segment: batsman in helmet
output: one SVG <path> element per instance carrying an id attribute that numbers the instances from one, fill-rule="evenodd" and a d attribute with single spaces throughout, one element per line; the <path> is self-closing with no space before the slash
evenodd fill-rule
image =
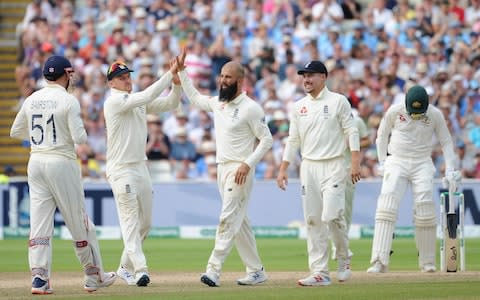
<path id="1" fill-rule="evenodd" d="M 435 272 L 436 234 L 436 211 L 432 193 L 435 167 L 431 158 L 433 144 L 431 137 L 435 136 L 442 148 L 446 166 L 445 181 L 455 190 L 461 181 L 460 171 L 453 170 L 455 157 L 452 139 L 442 112 L 434 106 L 429 104 L 429 96 L 423 87 L 416 85 L 407 90 L 405 102 L 393 105 L 386 112 L 379 126 L 376 143 L 379 162 L 379 170 L 383 175 L 383 181 L 380 195 L 377 202 L 375 221 L 375 227 L 371 258 L 371 266 L 366 272 L 373 273 L 380 273 L 387 272 L 389 263 L 393 234 L 399 206 L 409 183 L 413 192 L 414 210 L 415 240 L 419 255 L 419 267 L 422 272 Z"/>

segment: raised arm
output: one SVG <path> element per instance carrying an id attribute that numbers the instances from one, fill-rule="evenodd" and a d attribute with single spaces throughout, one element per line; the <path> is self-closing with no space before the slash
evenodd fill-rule
<path id="1" fill-rule="evenodd" d="M 208 111 L 213 111 L 211 106 L 212 102 L 212 97 L 205 95 L 200 94 L 194 86 L 192 82 L 189 78 L 185 70 L 185 64 L 186 50 L 187 49 L 183 48 L 181 54 L 176 57 L 176 63 L 173 72 L 178 72 L 182 87 L 186 95 L 188 100 L 194 105 L 203 110 Z"/>

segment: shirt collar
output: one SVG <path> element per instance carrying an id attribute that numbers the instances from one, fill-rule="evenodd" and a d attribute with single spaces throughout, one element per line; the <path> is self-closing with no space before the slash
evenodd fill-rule
<path id="1" fill-rule="evenodd" d="M 128 92 L 120 90 L 115 88 L 111 88 L 111 94 L 128 94 Z"/>
<path id="2" fill-rule="evenodd" d="M 232 103 L 237 105 L 238 104 L 243 100 L 246 95 L 246 92 L 243 92 L 240 94 L 235 98 L 231 101 L 228 103 Z"/>
<path id="3" fill-rule="evenodd" d="M 64 90 L 67 90 L 64 87 L 57 83 L 53 83 L 53 82 L 51 83 L 47 82 L 46 85 L 47 87 L 52 88 L 56 88 Z"/>
<path id="4" fill-rule="evenodd" d="M 325 86 L 320 92 L 315 99 L 311 94 L 308 94 L 309 99 L 315 101 L 319 100 L 323 100 L 322 99 L 328 92 L 329 91 L 326 85 Z"/>

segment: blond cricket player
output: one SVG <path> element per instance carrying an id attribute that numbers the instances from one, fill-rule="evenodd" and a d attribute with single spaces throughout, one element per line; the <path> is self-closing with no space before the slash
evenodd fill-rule
<path id="1" fill-rule="evenodd" d="M 117 279 L 114 272 L 104 273 L 100 251 L 96 237 L 95 228 L 85 211 L 84 194 L 80 170 L 73 144 L 87 143 L 87 136 L 80 114 L 80 105 L 77 99 L 67 91 L 73 71 L 70 61 L 61 56 L 51 56 L 46 61 L 42 72 L 47 82 L 46 86 L 26 99 L 17 115 L 11 128 L 10 137 L 30 141 L 31 149 L 27 172 L 30 196 L 30 232 L 28 256 L 32 279 L 31 294 L 51 294 L 50 282 L 52 255 L 51 243 L 54 226 L 54 213 L 58 207 L 71 234 L 76 255 L 84 269 L 85 284 L 84 289 L 91 293 L 99 288 L 110 286 Z"/>
<path id="2" fill-rule="evenodd" d="M 222 68 L 220 76 L 220 85 L 219 96 L 213 97 L 202 95 L 194 88 L 184 69 L 184 61 L 186 53 L 185 48 L 177 59 L 178 70 L 183 89 L 191 103 L 201 109 L 214 114 L 215 133 L 217 146 L 216 158 L 218 166 L 217 182 L 222 201 L 220 220 L 216 233 L 215 245 L 207 264 L 206 272 L 201 275 L 201 282 L 209 286 L 215 287 L 220 285 L 220 276 L 223 264 L 235 243 L 238 253 L 246 267 L 247 276 L 236 281 L 240 285 L 253 285 L 265 282 L 267 278 L 257 250 L 255 238 L 247 215 L 248 205 L 253 183 L 255 167 L 272 145 L 273 139 L 265 122 L 263 109 L 242 90 L 242 84 L 245 76 L 243 67 L 238 62 L 228 62 Z"/>
<path id="3" fill-rule="evenodd" d="M 108 84 L 111 89 L 111 95 L 105 100 L 104 111 L 107 134 L 107 153 L 106 174 L 114 195 L 117 208 L 124 246 L 117 274 L 130 285 L 146 286 L 150 283 L 150 279 L 145 255 L 143 251 L 143 242 L 146 238 L 151 226 L 151 219 L 153 190 L 150 175 L 147 168 L 145 151 L 147 138 L 147 124 L 146 115 L 150 113 L 158 113 L 176 108 L 179 104 L 182 89 L 177 84 L 173 84 L 171 92 L 165 97 L 160 97 L 161 93 L 169 86 L 172 80 L 172 72 L 169 71 L 142 92 L 132 93 L 132 80 L 130 76 L 131 71 L 123 62 L 115 62 L 110 66 L 107 74 Z"/>
<path id="4" fill-rule="evenodd" d="M 346 281 L 351 277 L 350 262 L 348 255 L 348 238 L 345 219 L 345 183 L 347 175 L 345 165 L 345 151 L 347 144 L 345 138 L 347 136 L 352 158 L 350 180 L 355 184 L 360 178 L 359 151 L 359 138 L 358 131 L 354 124 L 350 105 L 345 96 L 329 91 L 325 84 L 328 74 L 325 65 L 319 61 L 311 61 L 297 72 L 303 76 L 303 83 L 307 95 L 295 103 L 290 123 L 289 135 L 277 179 L 277 184 L 281 189 L 285 189 L 288 182 L 287 168 L 290 162 L 294 161 L 298 148 L 302 158 L 300 178 L 301 182 L 301 191 L 305 221 L 307 228 L 308 261 L 311 275 L 303 279 L 298 280 L 298 284 L 304 286 L 325 286 L 331 283 L 328 266 L 329 255 L 328 242 L 329 234 L 336 247 L 338 263 L 337 280 Z"/>
<path id="5" fill-rule="evenodd" d="M 444 117 L 440 110 L 429 104 L 428 95 L 424 88 L 418 85 L 410 88 L 407 92 L 405 102 L 391 106 L 385 114 L 379 126 L 376 142 L 380 169 L 383 173 L 383 181 L 380 195 L 378 199 L 375 220 L 375 227 L 371 258 L 371 266 L 366 272 L 373 273 L 380 273 L 387 272 L 389 263 L 392 240 L 399 205 L 409 183 L 413 191 L 415 235 L 416 246 L 419 253 L 419 266 L 422 272 L 436 272 L 435 260 L 436 246 L 436 212 L 432 193 L 435 168 L 431 158 L 432 150 L 432 139 L 435 135 L 441 146 L 445 158 L 446 168 L 445 178 L 455 191 L 461 179 L 460 172 L 454 170 L 455 155 L 452 140 Z"/>
<path id="6" fill-rule="evenodd" d="M 346 181 L 345 194 L 345 211 L 346 231 L 348 235 L 352 220 L 353 206 L 353 202 L 355 190 L 355 185 L 350 178 L 347 177 Z M 367 127 L 363 119 L 358 116 L 354 114 L 353 117 L 354 125 L 358 130 L 359 135 L 360 139 L 360 147 L 361 149 L 369 147 L 371 143 Z M 352 154 L 351 155 L 350 147 L 347 147 L 344 154 L 345 156 L 345 163 L 347 174 L 350 173 L 352 160 L 351 158 Z M 336 260 L 336 250 L 335 245 L 332 241 L 332 259 Z M 348 257 L 353 256 L 353 252 L 348 248 Z"/>

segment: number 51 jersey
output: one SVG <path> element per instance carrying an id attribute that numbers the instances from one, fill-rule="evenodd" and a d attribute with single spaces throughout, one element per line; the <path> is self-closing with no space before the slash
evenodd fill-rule
<path id="1" fill-rule="evenodd" d="M 87 136 L 80 113 L 80 105 L 77 99 L 66 91 L 61 85 L 48 83 L 45 87 L 26 98 L 12 125 L 10 133 L 11 137 L 30 141 L 31 148 L 31 154 L 61 155 L 73 159 L 77 158 L 75 153 L 74 144 L 81 144 L 87 142 Z"/>

